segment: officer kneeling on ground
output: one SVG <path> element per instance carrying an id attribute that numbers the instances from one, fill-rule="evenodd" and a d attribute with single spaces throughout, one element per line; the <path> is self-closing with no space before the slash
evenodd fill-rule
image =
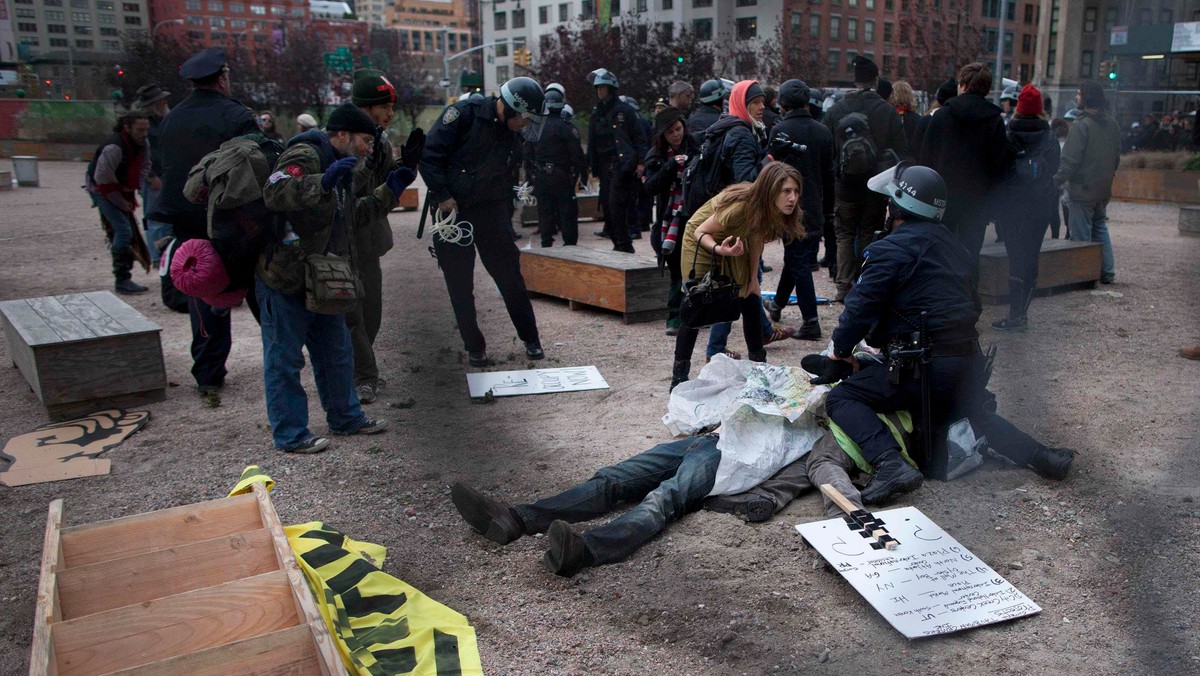
<path id="1" fill-rule="evenodd" d="M 973 282 L 973 257 L 942 221 L 948 194 L 940 174 L 929 168 L 903 163 L 868 180 L 869 189 L 887 196 L 891 234 L 867 247 L 862 272 L 846 299 L 846 307 L 833 334 L 833 359 L 850 362 L 856 372 L 833 389 L 826 402 L 827 415 L 861 448 L 863 457 L 876 471 L 862 493 L 863 503 L 873 504 L 920 487 L 924 476 L 902 458 L 898 441 L 877 414 L 901 410 L 920 411 L 923 389 L 914 365 L 901 362 L 894 347 L 911 341 L 925 312 L 923 344 L 928 346 L 930 361 L 927 370 L 930 412 L 937 422 L 966 417 L 978 422 L 993 446 L 1015 462 L 1056 480 L 1065 478 L 1074 452 L 1043 446 L 993 413 L 983 374 L 976 327 L 981 307 Z M 863 338 L 887 354 L 888 362 L 860 366 L 851 352 Z"/>

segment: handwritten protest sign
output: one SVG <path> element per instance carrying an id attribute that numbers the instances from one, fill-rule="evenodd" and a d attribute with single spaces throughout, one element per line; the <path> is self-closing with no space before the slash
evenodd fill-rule
<path id="1" fill-rule="evenodd" d="M 529 370 L 475 373 L 466 374 L 471 397 L 483 397 L 489 390 L 494 397 L 584 391 L 599 389 L 608 389 L 609 385 L 594 366 L 584 366 Z"/>
<path id="2" fill-rule="evenodd" d="M 898 631 L 909 639 L 948 633 L 1038 613 L 1041 608 L 913 506 L 874 513 L 886 525 L 888 533 L 901 543 L 893 550 L 872 548 L 860 531 L 853 531 L 843 518 L 797 525 L 796 530 Z"/>

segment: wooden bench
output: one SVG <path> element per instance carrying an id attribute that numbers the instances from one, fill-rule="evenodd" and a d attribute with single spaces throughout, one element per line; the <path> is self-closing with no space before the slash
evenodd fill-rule
<path id="1" fill-rule="evenodd" d="M 597 194 L 577 194 L 576 199 L 579 211 L 579 222 L 602 219 L 599 208 L 599 199 Z M 523 206 L 521 214 L 521 222 L 525 225 L 536 225 L 538 221 L 538 206 Z"/>
<path id="2" fill-rule="evenodd" d="M 1184 206 L 1180 208 L 1178 224 L 1178 231 L 1181 235 L 1200 236 L 1200 207 L 1190 206 Z"/>
<path id="3" fill-rule="evenodd" d="M 1044 295 L 1072 289 L 1096 287 L 1101 274 L 1101 245 L 1096 243 L 1054 239 L 1043 240 L 1039 261 L 1036 295 Z M 980 255 L 980 273 L 979 292 L 983 302 L 990 305 L 1007 303 L 1009 294 L 1009 260 L 1003 243 L 992 242 L 983 246 Z"/>
<path id="4" fill-rule="evenodd" d="M 579 310 L 583 306 L 594 306 L 621 313 L 626 324 L 666 318 L 669 277 L 665 270 L 660 272 L 655 260 L 634 254 L 570 246 L 561 247 L 521 249 L 521 269 L 529 292 L 568 300 L 571 310 Z"/>
<path id="5" fill-rule="evenodd" d="M 13 190 L 12 176 L 12 172 L 7 170 L 0 170 L 0 191 L 9 191 Z"/>
<path id="6" fill-rule="evenodd" d="M 111 293 L 103 291 L 0 302 L 0 315 L 12 361 L 20 370 L 53 421 L 66 420 L 107 408 L 119 408 L 164 399 L 167 384 L 160 338 L 161 329 Z"/>
<path id="7" fill-rule="evenodd" d="M 63 500 L 51 502 L 46 528 L 30 664 L 31 676 L 110 674 L 217 676 L 254 673 L 261 674 L 327 675 L 347 673 L 264 487 L 255 483 L 253 493 L 80 526 L 63 528 Z"/>

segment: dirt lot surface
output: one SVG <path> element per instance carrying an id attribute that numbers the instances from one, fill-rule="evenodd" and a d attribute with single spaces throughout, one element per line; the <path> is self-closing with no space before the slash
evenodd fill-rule
<path id="1" fill-rule="evenodd" d="M 235 311 L 235 343 L 219 408 L 205 408 L 191 386 L 188 320 L 158 303 L 157 280 L 138 272 L 134 278 L 156 291 L 126 300 L 160 326 L 171 388 L 146 428 L 109 453 L 112 475 L 0 490 L 4 537 L 0 540 L 0 674 L 26 671 L 46 508 L 51 499 L 64 498 L 67 524 L 78 524 L 222 497 L 246 465 L 258 463 L 279 482 L 273 497 L 285 523 L 321 519 L 353 537 L 388 546 L 387 570 L 471 618 L 488 674 L 1039 673 L 1200 674 L 1200 484 L 1198 480 L 1200 364 L 1176 357 L 1177 348 L 1200 342 L 1200 240 L 1178 236 L 1176 207 L 1116 203 L 1109 208 L 1118 267 L 1115 295 L 1078 291 L 1034 300 L 1028 333 L 984 336 L 1001 348 L 993 384 L 1004 415 L 1050 445 L 1075 447 L 1079 454 L 1069 480 L 1057 484 L 995 462 L 954 483 L 930 482 L 898 504 L 915 504 L 1045 609 L 1037 616 L 929 640 L 907 641 L 804 545 L 792 525 L 822 518 L 819 497 L 807 495 L 761 526 L 706 512 L 689 515 L 627 561 L 563 580 L 541 569 L 544 538 L 526 538 L 501 548 L 470 532 L 450 504 L 448 484 L 461 479 L 508 500 L 550 495 L 668 437 L 663 424 L 673 343 L 659 322 L 624 326 L 615 315 L 598 311 L 570 312 L 561 301 L 535 300 L 548 366 L 596 364 L 611 385 L 610 391 L 504 399 L 484 406 L 467 397 L 465 361 L 440 273 L 415 233 L 416 213 L 392 215 L 398 248 L 385 257 L 385 318 L 377 349 L 389 390 L 368 411 L 393 425 L 385 436 L 341 439 L 320 456 L 289 456 L 272 450 L 264 409 L 259 332 L 246 308 Z M 98 218 L 80 189 L 82 163 L 42 163 L 42 187 L 0 193 L 0 300 L 112 288 Z M 47 421 L 36 399 L 0 345 L 0 392 L 5 393 L 0 438 L 9 439 Z M 526 365 L 495 288 L 480 267 L 476 282 L 482 325 L 502 369 Z M 815 344 L 792 341 L 768 348 L 771 361 L 797 363 Z M 315 395 L 310 400 L 314 432 L 326 431 Z M 831 331 L 840 306 L 824 307 L 821 325 Z M 605 247 L 584 222 L 584 245 Z M 773 245 L 766 260 L 781 269 L 781 247 Z M 822 275 L 817 291 L 832 296 L 832 285 Z M 1001 312 L 989 307 L 981 327 Z M 784 318 L 799 324 L 794 308 Z"/>

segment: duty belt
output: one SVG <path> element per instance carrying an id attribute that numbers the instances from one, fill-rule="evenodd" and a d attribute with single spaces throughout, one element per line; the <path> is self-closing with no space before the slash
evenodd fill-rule
<path id="1" fill-rule="evenodd" d="M 977 339 L 968 339 L 949 342 L 935 342 L 930 345 L 931 357 L 942 357 L 967 356 L 978 351 L 978 343 Z"/>
<path id="2" fill-rule="evenodd" d="M 542 172 L 549 173 L 553 173 L 556 167 L 562 166 L 551 162 L 546 162 L 544 163 L 537 163 L 537 168 Z"/>

